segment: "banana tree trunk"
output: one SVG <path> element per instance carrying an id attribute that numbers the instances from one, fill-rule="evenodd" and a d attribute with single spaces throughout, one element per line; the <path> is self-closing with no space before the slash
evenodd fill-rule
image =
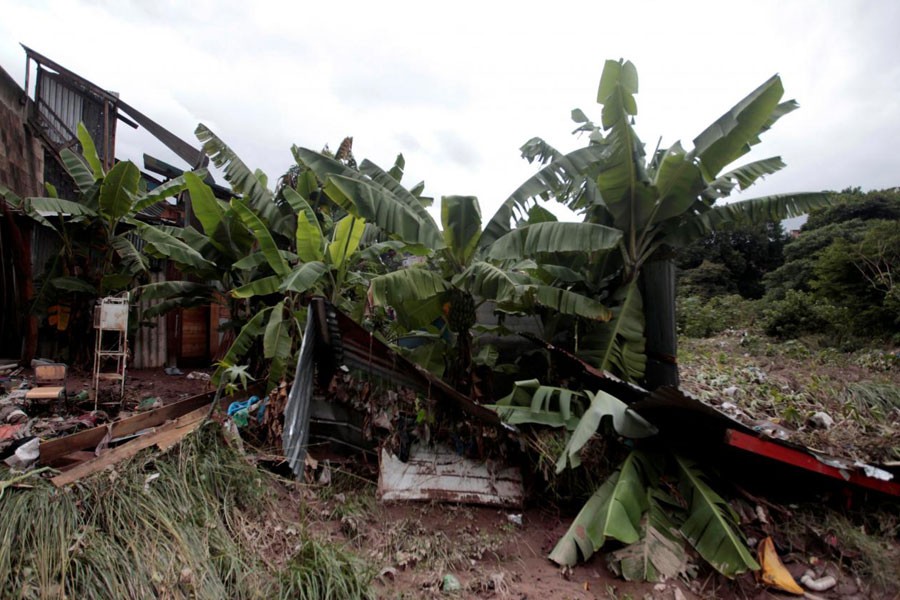
<path id="1" fill-rule="evenodd" d="M 643 384 L 649 391 L 663 386 L 679 386 L 679 375 L 676 357 L 677 353 L 677 341 L 675 311 L 675 264 L 670 252 L 646 262 L 641 270 L 639 282 L 644 300 L 645 328 L 647 363 Z"/>

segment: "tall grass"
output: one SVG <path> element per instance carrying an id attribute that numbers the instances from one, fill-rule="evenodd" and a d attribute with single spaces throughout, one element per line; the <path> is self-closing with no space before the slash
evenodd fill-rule
<path id="1" fill-rule="evenodd" d="M 101 473 L 60 491 L 41 481 L 34 489 L 7 489 L 0 501 L 0 597 L 9 598 L 327 598 L 365 598 L 372 573 L 359 567 L 354 555 L 328 542 L 302 534 L 299 546 L 283 548 L 284 557 L 259 555 L 250 541 L 280 517 L 263 475 L 223 441 L 218 426 L 210 425 L 199 430 L 163 456 L 148 451 L 114 471 Z"/>

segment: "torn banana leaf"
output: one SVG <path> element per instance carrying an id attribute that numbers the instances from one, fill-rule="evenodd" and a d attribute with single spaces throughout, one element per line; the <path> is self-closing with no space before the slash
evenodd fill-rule
<path id="1" fill-rule="evenodd" d="M 657 470 L 652 458 L 641 451 L 632 451 L 619 469 L 603 483 L 583 507 L 568 530 L 550 553 L 549 558 L 558 564 L 570 566 L 576 564 L 580 558 L 586 560 L 603 546 L 608 539 L 614 539 L 626 544 L 632 544 L 641 538 L 641 517 L 647 509 L 647 491 L 648 481 L 655 482 Z"/>
<path id="2" fill-rule="evenodd" d="M 675 460 L 679 476 L 679 490 L 688 504 L 688 517 L 681 528 L 681 532 L 698 553 L 718 571 L 727 577 L 733 577 L 744 572 L 758 570 L 760 566 L 751 554 L 741 533 L 737 528 L 738 518 L 734 511 L 721 496 L 716 493 L 704 479 L 704 474 L 695 462 L 676 455 Z"/>
<path id="3" fill-rule="evenodd" d="M 592 403 L 582 416 L 577 426 L 570 436 L 565 448 L 556 465 L 556 472 L 560 473 L 566 468 L 567 464 L 574 468 L 580 465 L 579 452 L 597 431 L 603 419 L 607 417 L 611 418 L 614 430 L 620 435 L 627 438 L 637 439 L 651 436 L 657 434 L 657 428 L 633 411 L 623 402 L 617 398 L 603 391 L 598 391 L 594 394 L 586 391 Z"/>
<path id="4" fill-rule="evenodd" d="M 679 508 L 674 501 L 659 490 L 650 488 L 647 495 L 649 509 L 641 520 L 642 536 L 640 540 L 608 555 L 608 564 L 611 571 L 629 581 L 641 581 L 658 582 L 687 573 L 690 567 L 684 541 L 677 527 L 666 513 L 673 511 L 679 512 Z"/>
<path id="5" fill-rule="evenodd" d="M 575 431 L 587 400 L 582 393 L 564 388 L 541 385 L 537 379 L 516 381 L 511 393 L 498 401 L 496 405 L 488 406 L 499 414 L 504 421 L 512 425 L 535 424 L 556 427 L 564 427 L 569 431 Z"/>

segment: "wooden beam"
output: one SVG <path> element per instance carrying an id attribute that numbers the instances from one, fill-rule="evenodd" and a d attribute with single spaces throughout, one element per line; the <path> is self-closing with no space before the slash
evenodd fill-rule
<path id="1" fill-rule="evenodd" d="M 140 451 L 155 445 L 163 451 L 171 447 L 202 424 L 208 412 L 208 407 L 201 407 L 164 424 L 145 434 L 127 443 L 107 451 L 97 457 L 79 464 L 50 480 L 57 487 L 62 487 L 99 472 L 107 468 L 134 457 Z"/>
<path id="2" fill-rule="evenodd" d="M 109 434 L 112 439 L 132 434 L 144 429 L 158 426 L 169 420 L 177 418 L 200 407 L 207 407 L 215 396 L 214 392 L 207 392 L 163 407 L 134 415 L 118 421 L 59 438 L 43 442 L 40 447 L 40 464 L 52 466 L 61 458 L 76 451 L 93 450 Z M 257 391 L 252 388 L 243 395 L 224 397 L 221 402 L 226 405 L 233 401 L 245 399 Z"/>

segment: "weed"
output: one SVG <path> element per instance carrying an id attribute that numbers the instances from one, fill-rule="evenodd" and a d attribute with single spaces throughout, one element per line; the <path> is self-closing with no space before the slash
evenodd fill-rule
<path id="1" fill-rule="evenodd" d="M 283 524 L 261 473 L 222 440 L 219 427 L 209 424 L 188 437 L 163 456 L 148 450 L 115 470 L 98 474 L 62 491 L 42 482 L 31 490 L 7 490 L 2 500 L 3 518 L 0 522 L 0 597 L 132 598 L 137 597 L 198 598 L 272 598 L 303 578 L 326 583 L 318 590 L 333 590 L 331 598 L 364 597 L 344 592 L 365 589 L 371 576 L 364 570 L 346 582 L 348 570 L 355 573 L 356 563 L 349 554 Z M 323 565 L 343 577 L 342 582 L 328 582 L 325 575 L 297 574 L 297 561 L 304 562 L 311 551 L 330 561 Z"/>
<path id="2" fill-rule="evenodd" d="M 278 584 L 278 597 L 315 600 L 331 599 L 336 600 L 355 600 L 369 597 L 368 586 L 375 574 L 372 566 L 364 563 L 353 554 L 331 543 L 325 543 L 314 538 L 307 538 L 302 543 L 290 561 L 281 572 Z"/>
<path id="3" fill-rule="evenodd" d="M 875 524 L 884 525 L 885 529 L 873 527 L 868 518 L 870 510 L 853 518 L 819 505 L 809 505 L 795 510 L 792 519 L 783 524 L 785 535 L 795 539 L 812 534 L 813 538 L 826 542 L 821 546 L 856 576 L 882 590 L 897 592 L 896 566 L 900 563 L 900 550 L 895 541 L 897 529 L 897 517 L 883 511 L 877 511 L 883 518 Z"/>

